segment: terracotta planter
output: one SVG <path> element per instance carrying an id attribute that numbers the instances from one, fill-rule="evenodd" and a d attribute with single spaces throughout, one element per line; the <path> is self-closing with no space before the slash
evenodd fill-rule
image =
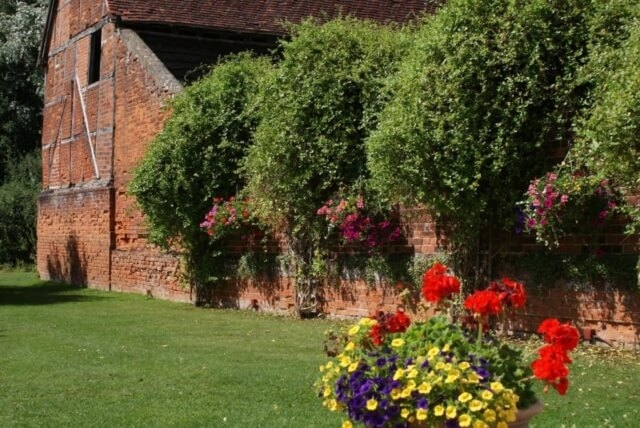
<path id="1" fill-rule="evenodd" d="M 539 413 L 543 411 L 543 405 L 541 401 L 537 400 L 537 401 L 527 408 L 526 409 L 518 410 L 517 415 L 516 421 L 509 424 L 509 428 L 528 428 L 530 419 Z"/>
<path id="2" fill-rule="evenodd" d="M 526 409 L 518 410 L 516 420 L 509 424 L 509 428 L 528 428 L 529 426 L 530 419 L 541 412 L 543 409 L 543 405 L 541 401 L 537 400 L 537 401 L 527 408 Z M 420 424 L 413 424 L 409 426 L 412 428 L 423 428 L 427 426 L 422 423 Z"/>

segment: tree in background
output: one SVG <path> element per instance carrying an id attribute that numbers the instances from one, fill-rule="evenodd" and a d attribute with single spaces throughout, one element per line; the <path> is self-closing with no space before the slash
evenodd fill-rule
<path id="1" fill-rule="evenodd" d="M 36 201 L 40 188 L 40 170 L 39 151 L 41 123 L 43 78 L 42 72 L 36 65 L 37 57 L 46 11 L 46 0 L 21 1 L 5 0 L 0 3 L 0 263 L 33 262 L 35 248 Z"/>

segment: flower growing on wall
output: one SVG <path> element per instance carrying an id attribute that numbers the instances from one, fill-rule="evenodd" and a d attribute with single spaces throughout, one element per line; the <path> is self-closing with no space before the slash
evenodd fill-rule
<path id="1" fill-rule="evenodd" d="M 385 213 L 374 213 L 367 209 L 363 195 L 359 195 L 348 197 L 337 197 L 328 201 L 316 211 L 318 215 L 326 219 L 329 233 L 338 231 L 340 239 L 346 244 L 361 244 L 368 248 L 378 248 L 390 243 L 398 241 L 402 234 L 399 224 L 397 211 L 389 210 Z"/>
<path id="2" fill-rule="evenodd" d="M 240 229 L 243 226 L 253 223 L 255 220 L 251 213 L 248 200 L 231 197 L 227 199 L 216 197 L 213 200 L 213 205 L 209 212 L 206 214 L 204 219 L 200 226 L 213 239 L 218 239 L 224 236 L 231 231 Z"/>
<path id="3" fill-rule="evenodd" d="M 618 206 L 618 197 L 609 180 L 581 171 L 571 173 L 560 167 L 558 171 L 550 172 L 543 178 L 537 178 L 531 181 L 526 195 L 526 199 L 522 204 L 522 210 L 517 229 L 522 227 L 534 233 L 538 241 L 548 246 L 557 246 L 559 238 L 569 233 L 587 232 L 592 233 L 607 222 L 612 216 Z"/>

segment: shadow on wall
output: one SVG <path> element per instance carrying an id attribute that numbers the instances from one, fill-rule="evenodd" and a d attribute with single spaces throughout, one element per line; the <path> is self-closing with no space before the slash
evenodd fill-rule
<path id="1" fill-rule="evenodd" d="M 223 262 L 224 280 L 208 287 L 203 287 L 196 291 L 196 306 L 220 308 L 247 309 L 260 310 L 265 305 L 275 308 L 280 307 L 280 302 L 287 299 L 283 294 L 285 288 L 281 282 L 283 278 L 277 263 L 277 254 L 265 253 L 250 253 L 243 256 L 236 254 L 228 255 L 218 262 Z"/>
<path id="2" fill-rule="evenodd" d="M 87 269 L 87 259 L 85 251 L 80 251 L 78 238 L 74 232 L 68 235 L 63 252 L 56 247 L 54 247 L 50 255 L 47 256 L 47 268 L 50 280 L 65 282 L 80 287 L 86 287 L 88 282 Z"/>

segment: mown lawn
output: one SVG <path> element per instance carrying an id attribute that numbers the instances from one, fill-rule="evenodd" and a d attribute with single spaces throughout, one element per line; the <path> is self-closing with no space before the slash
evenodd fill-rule
<path id="1" fill-rule="evenodd" d="M 334 325 L 329 321 L 304 321 L 244 311 L 209 310 L 132 295 L 103 292 L 38 281 L 33 273 L 0 272 L 0 427 L 340 427 L 341 417 L 322 408 L 313 388 L 318 366 L 325 360 L 322 348 L 323 332 Z M 640 389 L 635 383 L 640 377 L 640 363 L 635 353 L 607 351 L 597 347 L 582 346 L 574 357 L 569 395 L 560 398 L 551 393 L 543 397 L 547 409 L 533 421 L 532 427 L 636 427 L 640 416 Z"/>

